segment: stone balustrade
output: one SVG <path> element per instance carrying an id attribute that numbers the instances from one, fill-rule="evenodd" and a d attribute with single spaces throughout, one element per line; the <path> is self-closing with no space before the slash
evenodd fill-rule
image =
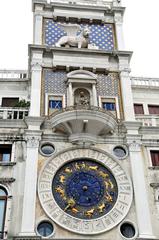
<path id="1" fill-rule="evenodd" d="M 142 122 L 143 126 L 155 127 L 159 127 L 159 115 L 136 115 L 136 120 Z"/>
<path id="2" fill-rule="evenodd" d="M 0 70 L 0 79 L 24 79 L 28 78 L 28 72 L 25 70 Z"/>
<path id="3" fill-rule="evenodd" d="M 159 87 L 159 79 L 157 78 L 151 78 L 135 77 L 131 77 L 131 81 L 132 87 L 136 87 L 134 86 L 141 87 L 152 88 Z"/>
<path id="4" fill-rule="evenodd" d="M 14 108 L 4 107 L 0 107 L 0 119 L 24 119 L 27 115 L 28 117 L 29 111 L 29 109 L 27 108 Z"/>
<path id="5" fill-rule="evenodd" d="M 90 0 L 92 1 L 88 0 L 52 0 L 49 2 L 54 3 L 61 3 L 66 4 L 64 3 L 69 4 L 67 3 L 72 4 L 84 5 L 95 6 L 107 6 L 109 8 L 112 6 L 113 0 Z"/>

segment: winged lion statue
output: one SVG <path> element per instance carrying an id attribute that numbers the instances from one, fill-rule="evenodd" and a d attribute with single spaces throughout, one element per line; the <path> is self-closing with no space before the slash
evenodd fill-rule
<path id="1" fill-rule="evenodd" d="M 56 47 L 60 47 L 62 46 L 66 47 L 70 47 L 87 48 L 88 47 L 89 39 L 90 29 L 87 27 L 86 27 L 82 29 L 79 25 L 75 24 L 58 24 L 60 25 L 60 29 L 65 30 L 63 31 L 67 33 L 67 36 L 62 36 L 55 45 Z M 77 34 L 80 30 L 80 34 L 78 36 Z"/>

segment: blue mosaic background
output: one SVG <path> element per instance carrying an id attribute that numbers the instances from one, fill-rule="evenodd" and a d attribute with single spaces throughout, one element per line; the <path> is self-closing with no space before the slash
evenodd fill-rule
<path id="1" fill-rule="evenodd" d="M 90 44 L 94 44 L 99 47 L 100 50 L 105 50 L 110 51 L 114 50 L 115 46 L 113 24 L 81 24 L 79 25 L 83 28 L 87 26 L 90 30 L 91 31 L 90 36 Z M 44 43 L 49 46 L 55 46 L 55 44 L 61 37 L 66 35 L 66 33 L 61 29 L 60 28 L 60 22 L 56 22 L 51 19 L 46 19 L 44 23 Z"/>

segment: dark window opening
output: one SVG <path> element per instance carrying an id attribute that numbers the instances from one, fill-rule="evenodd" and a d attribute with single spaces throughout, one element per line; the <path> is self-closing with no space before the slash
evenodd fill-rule
<path id="1" fill-rule="evenodd" d="M 149 114 L 159 114 L 159 106 L 155 105 L 157 106 L 153 105 L 148 105 Z"/>
<path id="2" fill-rule="evenodd" d="M 135 229 L 133 225 L 129 223 L 123 223 L 120 228 L 121 234 L 126 238 L 133 238 L 135 235 Z"/>
<path id="3" fill-rule="evenodd" d="M 155 150 L 151 150 L 150 152 L 151 156 L 152 166 L 159 166 L 159 151 Z"/>
<path id="4" fill-rule="evenodd" d="M 18 102 L 19 102 L 19 98 L 2 98 L 2 107 L 15 107 Z"/>
<path id="5" fill-rule="evenodd" d="M 134 110 L 135 114 L 144 114 L 144 112 L 143 105 L 141 104 L 134 104 Z"/>
<path id="6" fill-rule="evenodd" d="M 11 158 L 12 145 L 7 144 L 3 144 L 1 145 L 0 146 L 0 162 L 10 162 Z"/>

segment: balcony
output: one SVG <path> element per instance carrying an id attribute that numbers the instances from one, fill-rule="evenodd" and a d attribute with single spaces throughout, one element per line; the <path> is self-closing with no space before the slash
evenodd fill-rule
<path id="1" fill-rule="evenodd" d="M 81 107 L 79 106 L 72 106 L 59 110 L 55 111 L 54 113 L 49 116 L 49 121 L 51 125 L 54 130 L 54 132 L 61 132 L 64 134 L 68 135 L 71 142 L 75 142 L 80 140 L 88 139 L 86 140 L 90 139 L 90 141 L 95 141 L 98 136 L 102 137 L 108 134 L 112 134 L 117 126 L 117 120 L 115 115 L 110 112 L 98 107 L 90 106 Z"/>
<path id="2" fill-rule="evenodd" d="M 27 115 L 28 117 L 29 111 L 29 109 L 27 108 L 15 108 L 11 107 L 13 108 L 9 107 L 0 107 L 0 119 L 6 120 L 7 119 L 15 120 L 16 118 L 17 120 L 24 119 Z"/>
<path id="3" fill-rule="evenodd" d="M 159 127 L 159 115 L 136 115 L 136 120 L 142 122 L 143 127 L 144 126 L 151 127 Z"/>
<path id="4" fill-rule="evenodd" d="M 25 70 L 0 70 L 0 79 L 27 79 L 28 77 L 28 72 Z"/>

